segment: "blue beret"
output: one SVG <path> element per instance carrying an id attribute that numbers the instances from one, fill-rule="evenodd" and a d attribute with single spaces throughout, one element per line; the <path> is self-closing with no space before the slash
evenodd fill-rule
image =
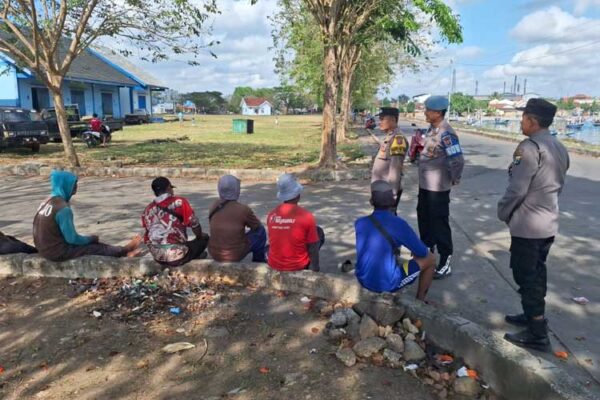
<path id="1" fill-rule="evenodd" d="M 425 108 L 429 110 L 438 111 L 448 110 L 449 103 L 448 99 L 446 96 L 436 95 L 434 96 L 430 96 L 425 102 Z"/>

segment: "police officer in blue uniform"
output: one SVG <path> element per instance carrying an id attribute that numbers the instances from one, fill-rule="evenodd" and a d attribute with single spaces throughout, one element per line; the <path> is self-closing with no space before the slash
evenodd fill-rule
<path id="1" fill-rule="evenodd" d="M 419 161 L 419 189 L 417 210 L 418 224 L 421 239 L 432 251 L 437 250 L 439 257 L 434 279 L 440 279 L 448 276 L 452 273 L 450 264 L 453 251 L 452 235 L 449 220 L 450 189 L 454 186 L 459 184 L 464 166 L 464 159 L 458 137 L 453 129 L 445 119 L 445 115 L 449 106 L 449 100 L 444 96 L 430 96 L 425 103 L 425 113 L 426 119 L 430 126 L 425 136 L 425 142 Z"/>

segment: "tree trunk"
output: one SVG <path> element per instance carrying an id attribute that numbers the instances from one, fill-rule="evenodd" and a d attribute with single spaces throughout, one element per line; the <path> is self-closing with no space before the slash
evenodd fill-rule
<path id="1" fill-rule="evenodd" d="M 342 66 L 341 82 L 342 86 L 340 121 L 337 131 L 337 141 L 342 142 L 346 140 L 347 136 L 347 131 L 349 126 L 351 101 L 351 88 L 354 71 L 353 66 Z"/>
<path id="2" fill-rule="evenodd" d="M 334 47 L 330 44 L 325 47 L 324 72 L 325 86 L 323 112 L 323 120 L 322 135 L 321 150 L 319 162 L 319 167 L 330 168 L 335 168 L 337 163 L 336 134 L 336 119 L 337 97 L 337 61 Z"/>
<path id="3" fill-rule="evenodd" d="M 53 82 L 53 87 L 49 87 L 50 91 L 52 92 L 57 121 L 63 145 L 66 158 L 71 167 L 80 167 L 80 163 L 76 152 L 74 148 L 63 99 L 62 88 L 62 80 Z"/>

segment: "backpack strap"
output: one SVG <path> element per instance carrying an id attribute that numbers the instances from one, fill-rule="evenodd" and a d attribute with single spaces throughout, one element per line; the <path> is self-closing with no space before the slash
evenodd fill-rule
<path id="1" fill-rule="evenodd" d="M 369 218 L 378 231 L 381 233 L 388 242 L 392 248 L 393 254 L 396 256 L 400 254 L 400 250 L 398 248 L 395 244 L 391 236 L 385 229 L 382 225 L 375 217 L 372 213 L 369 217 Z"/>
<path id="2" fill-rule="evenodd" d="M 215 214 L 220 211 L 224 209 L 225 207 L 231 200 L 226 200 L 222 202 L 211 212 L 210 213 L 208 218 L 209 220 L 210 221 Z"/>

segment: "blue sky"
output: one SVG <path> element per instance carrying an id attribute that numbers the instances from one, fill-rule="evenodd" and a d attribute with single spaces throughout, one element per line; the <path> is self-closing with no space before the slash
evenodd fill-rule
<path id="1" fill-rule="evenodd" d="M 516 74 L 522 91 L 525 78 L 527 81 L 527 91 L 547 96 L 564 96 L 582 92 L 600 96 L 600 80 L 596 71 L 600 62 L 600 0 L 567 0 L 561 1 L 543 0 L 493 0 L 456 0 L 447 2 L 460 16 L 463 29 L 464 42 L 460 45 L 435 50 L 432 55 L 432 66 L 418 74 L 406 75 L 398 78 L 390 90 L 391 95 L 404 92 L 410 94 L 450 90 L 452 69 L 456 69 L 458 91 L 474 94 L 476 82 L 479 81 L 479 94 L 488 94 L 495 91 L 502 92 L 505 80 L 509 92 Z"/>
<path id="2" fill-rule="evenodd" d="M 600 0 L 446 0 L 460 17 L 463 27 L 464 44 L 444 47 L 436 44 L 430 51 L 431 62 L 417 74 L 399 72 L 389 89 L 389 95 L 449 92 L 452 69 L 456 68 L 457 90 L 472 94 L 475 90 L 475 82 L 479 80 L 479 95 L 502 90 L 505 80 L 509 90 L 516 74 L 522 89 L 523 81 L 526 77 L 528 92 L 554 97 L 583 93 L 600 96 Z M 218 0 L 222 14 L 214 19 L 213 35 L 223 43 L 212 50 L 220 56 L 215 60 L 208 53 L 201 58 L 202 65 L 193 67 L 174 60 L 145 67 L 173 88 L 183 92 L 190 91 L 218 90 L 226 94 L 231 93 L 236 86 L 276 86 L 280 82 L 274 71 L 270 23 L 267 17 L 274 14 L 277 7 L 277 0 L 261 0 L 252 7 L 249 0 Z"/>

